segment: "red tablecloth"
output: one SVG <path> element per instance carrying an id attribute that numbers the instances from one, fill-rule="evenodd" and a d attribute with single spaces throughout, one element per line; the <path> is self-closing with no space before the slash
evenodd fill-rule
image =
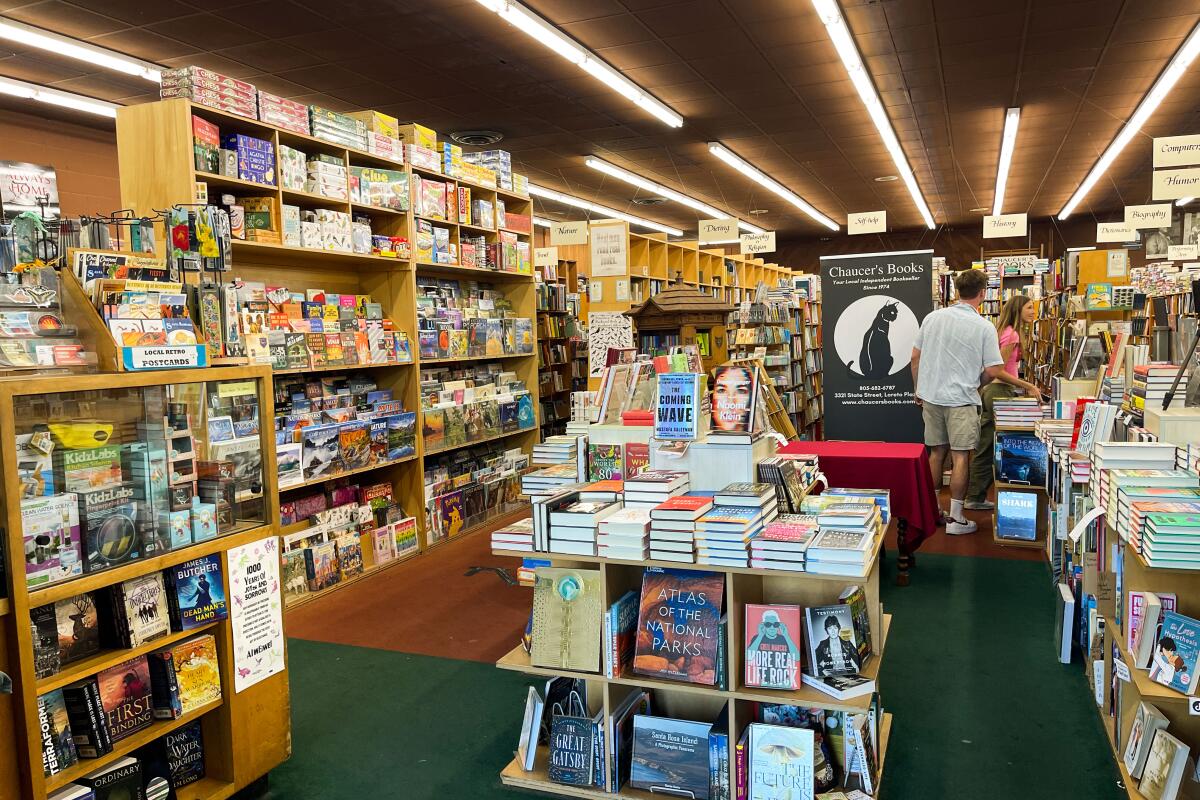
<path id="1" fill-rule="evenodd" d="M 937 496 L 930 472 L 927 454 L 924 445 L 907 443 L 801 441 L 789 443 L 779 452 L 813 454 L 818 455 L 820 468 L 833 487 L 889 489 L 892 515 L 907 521 L 908 552 L 915 551 L 925 539 L 934 534 L 939 524 L 940 514 Z"/>

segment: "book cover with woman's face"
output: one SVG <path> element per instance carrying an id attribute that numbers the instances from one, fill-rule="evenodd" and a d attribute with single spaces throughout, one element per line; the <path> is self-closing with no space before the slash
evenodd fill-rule
<path id="1" fill-rule="evenodd" d="M 754 378 L 750 368 L 739 366 L 716 367 L 713 394 L 713 426 L 715 430 L 734 432 L 750 432 L 751 415 L 754 398 Z"/>

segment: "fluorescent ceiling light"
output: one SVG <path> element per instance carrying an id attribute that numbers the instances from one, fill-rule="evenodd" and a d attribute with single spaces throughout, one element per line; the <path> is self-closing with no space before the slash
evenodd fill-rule
<path id="1" fill-rule="evenodd" d="M 1176 206 L 1181 207 L 1187 205 L 1195 200 L 1197 198 L 1189 196 L 1190 197 L 1186 197 L 1178 199 L 1175 204 Z"/>
<path id="2" fill-rule="evenodd" d="M 935 229 L 935 224 L 931 212 L 923 197 L 914 175 L 874 86 L 851 33 L 836 0 L 812 0 L 814 7 L 825 26 L 847 72 L 910 193 L 928 229 Z"/>
<path id="3" fill-rule="evenodd" d="M 114 51 L 9 19 L 0 19 L 0 39 L 47 51 L 157 83 L 161 82 L 161 66 L 128 56 Z"/>
<path id="4" fill-rule="evenodd" d="M 1092 168 L 1078 188 L 1058 214 L 1059 220 L 1066 220 L 1109 168 L 1126 146 L 1140 130 L 1187 70 L 1200 51 L 1200 25 L 1196 25 L 1188 36 L 1129 119 Z"/>
<path id="5" fill-rule="evenodd" d="M 540 186 L 529 184 L 529 194 L 534 197 L 539 197 L 609 217 L 623 220 L 631 224 L 676 236 L 684 236 L 684 231 L 611 208 Z"/>
<path id="6" fill-rule="evenodd" d="M 1092 251 L 1097 248 L 1094 246 L 1085 246 L 1081 247 L 1071 247 L 1067 248 L 1067 253 L 1074 252 Z"/>
<path id="7" fill-rule="evenodd" d="M 607 63 L 516 0 L 476 0 L 483 6 L 546 47 L 567 60 L 669 126 L 680 127 L 683 123 L 682 116 L 637 85 Z"/>
<path id="8" fill-rule="evenodd" d="M 533 225 L 548 228 L 552 227 L 552 223 L 550 220 L 540 217 L 534 217 L 532 218 Z"/>
<path id="9" fill-rule="evenodd" d="M 996 216 L 1001 216 L 1008 174 L 1012 161 L 1020 116 L 1020 108 L 1009 108 L 1006 113 L 1002 142 L 998 166 L 992 214 Z"/>
<path id="10" fill-rule="evenodd" d="M 734 215 L 707 204 L 595 157 L 588 157 L 585 162 L 587 166 L 630 184 L 688 207 L 714 218 L 730 218 Z M 739 228 L 747 232 L 756 234 L 765 233 L 764 229 L 739 219 L 738 224 Z"/>
<path id="11" fill-rule="evenodd" d="M 0 94 L 14 96 L 111 118 L 115 118 L 118 105 L 104 101 L 80 95 L 9 78 L 0 77 Z"/>
<path id="12" fill-rule="evenodd" d="M 831 219 L 823 214 L 802 198 L 739 157 L 719 143 L 710 142 L 708 146 L 711 153 L 738 171 L 794 205 L 816 221 L 834 231 L 839 231 L 839 225 Z"/>

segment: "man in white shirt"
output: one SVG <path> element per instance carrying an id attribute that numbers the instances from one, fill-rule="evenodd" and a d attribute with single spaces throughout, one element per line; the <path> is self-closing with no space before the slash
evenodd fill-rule
<path id="1" fill-rule="evenodd" d="M 924 320 L 914 344 L 911 360 L 915 399 L 923 412 L 925 444 L 930 448 L 930 466 L 935 487 L 940 487 L 946 455 L 950 453 L 952 474 L 950 487 L 951 505 L 946 526 L 947 535 L 973 534 L 977 524 L 965 518 L 962 505 L 968 485 L 970 457 L 979 435 L 981 397 L 978 390 L 981 384 L 997 379 L 1024 390 L 1029 395 L 1041 398 L 1036 386 L 1006 372 L 1000 351 L 996 328 L 978 313 L 988 284 L 985 272 L 970 268 L 958 274 L 954 281 L 959 303 L 930 313 Z"/>

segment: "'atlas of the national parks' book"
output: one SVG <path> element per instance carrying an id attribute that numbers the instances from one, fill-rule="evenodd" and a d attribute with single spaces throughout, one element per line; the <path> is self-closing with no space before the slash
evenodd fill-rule
<path id="1" fill-rule="evenodd" d="M 724 577 L 721 573 L 649 567 L 644 571 L 633 669 L 635 673 L 652 677 L 710 685 L 716 684 L 717 649 L 723 601 Z"/>

